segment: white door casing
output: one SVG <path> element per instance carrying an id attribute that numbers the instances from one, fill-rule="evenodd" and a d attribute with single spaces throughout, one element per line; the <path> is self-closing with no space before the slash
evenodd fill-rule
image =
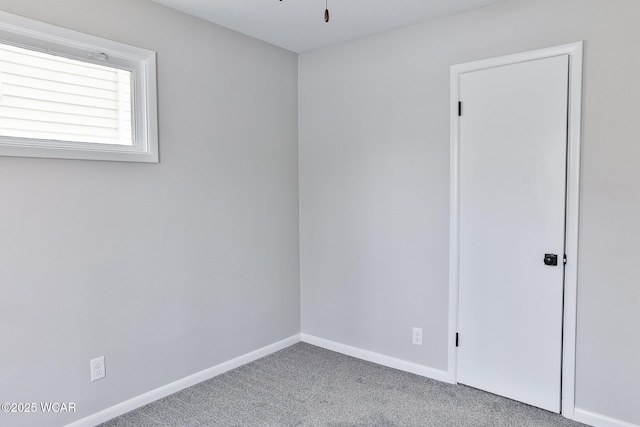
<path id="1" fill-rule="evenodd" d="M 540 400 L 540 395 L 549 394 L 549 384 L 556 384 L 556 395 L 560 393 L 560 365 L 562 356 L 562 414 L 573 418 L 575 373 L 575 320 L 576 298 L 578 200 L 582 43 L 562 46 L 460 65 L 452 67 L 451 116 L 451 227 L 450 264 L 449 374 L 451 382 L 459 381 L 555 411 L 559 410 L 559 396 Z M 500 108 L 500 114 L 513 115 L 503 130 L 508 138 L 520 129 L 529 138 L 530 148 L 518 151 L 509 146 L 475 147 L 465 146 L 464 131 L 484 132 L 490 144 L 495 143 L 494 134 L 482 125 L 492 120 L 492 110 Z M 466 88 L 469 96 L 486 96 L 496 89 L 488 86 L 505 86 L 516 85 L 504 92 L 501 100 L 494 94 L 496 105 L 491 108 L 481 108 L 475 124 L 471 123 L 474 105 L 463 100 L 463 116 L 458 118 L 458 100 Z M 551 203 L 555 212 L 551 227 L 555 240 L 536 228 L 533 217 L 536 203 L 547 206 Z M 518 112 L 531 103 L 553 119 L 545 126 L 536 126 L 536 120 Z M 483 370 L 473 366 L 474 360 L 490 364 L 490 351 L 494 347 L 504 356 L 497 371 Z M 514 282 L 515 273 L 526 270 L 529 289 L 525 304 L 521 303 Z M 564 144 L 546 145 L 538 140 L 547 138 L 550 132 L 567 141 L 566 197 L 564 185 Z M 471 275 L 501 284 L 490 289 L 480 290 L 463 286 Z M 527 369 L 517 379 L 517 362 L 546 366 L 544 374 Z M 554 95 L 545 94 L 545 87 L 535 88 L 535 82 L 545 80 L 545 69 L 552 75 L 550 85 L 555 85 Z M 568 255 L 564 292 L 564 331 L 562 331 L 562 252 Z M 543 181 L 527 166 L 537 162 L 551 172 Z M 545 253 L 557 253 L 560 259 L 557 267 L 544 266 L 542 259 Z M 473 310 L 499 299 L 508 302 L 492 310 Z M 544 357 L 531 357 L 533 350 L 541 346 L 552 348 Z M 496 162 L 484 175 L 473 167 Z M 523 342 L 510 348 L 507 344 L 511 334 Z M 518 180 L 500 180 L 503 174 L 515 174 Z M 519 383 L 529 384 L 524 393 L 513 388 Z M 541 338 L 534 328 L 537 324 L 547 331 Z M 478 329 L 470 335 L 460 331 L 461 327 Z M 499 321 L 498 314 L 512 318 L 511 323 Z M 456 352 L 456 332 L 461 332 L 460 347 Z M 555 283 L 548 289 L 538 287 L 549 280 Z M 469 230 L 484 221 L 475 236 Z M 519 90 L 515 79 L 526 79 Z M 484 247 L 471 257 L 470 249 Z M 473 95 L 473 87 L 486 92 Z M 482 335 L 479 322 L 487 328 Z M 533 205 L 523 195 L 528 192 Z M 548 216 L 542 210 L 537 215 Z M 484 299 L 481 305 L 472 304 Z M 507 160 L 515 155 L 517 160 Z"/>

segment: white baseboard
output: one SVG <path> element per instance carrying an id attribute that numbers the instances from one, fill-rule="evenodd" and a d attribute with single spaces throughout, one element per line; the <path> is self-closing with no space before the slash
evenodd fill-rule
<path id="1" fill-rule="evenodd" d="M 596 427 L 640 427 L 640 425 L 634 424 L 624 421 L 612 418 L 596 413 L 595 413 L 578 408 L 575 408 L 573 420 Z"/>
<path id="2" fill-rule="evenodd" d="M 160 387 L 69 424 L 65 427 L 92 427 L 186 388 L 281 350 L 301 341 L 333 351 L 381 365 L 444 382 L 451 383 L 449 372 L 436 369 L 340 343 L 306 334 L 297 334 L 290 337 L 189 376 Z M 573 420 L 596 427 L 640 427 L 640 425 L 634 424 L 577 408 L 575 410 Z"/>
<path id="3" fill-rule="evenodd" d="M 302 340 L 300 334 L 297 334 L 280 341 L 235 358 L 176 381 L 145 393 L 69 424 L 65 427 L 92 427 L 174 393 L 196 384 L 214 377 L 263 357 L 290 346 Z"/>
<path id="4" fill-rule="evenodd" d="M 451 383 L 448 372 L 428 367 L 381 354 L 340 343 L 302 333 L 301 336 L 301 341 L 333 351 L 388 367 L 411 373 L 443 382 Z"/>

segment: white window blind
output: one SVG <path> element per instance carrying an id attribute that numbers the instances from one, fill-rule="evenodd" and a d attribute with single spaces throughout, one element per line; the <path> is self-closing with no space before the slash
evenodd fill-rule
<path id="1" fill-rule="evenodd" d="M 66 58 L 0 43 L 0 135 L 9 137 L 81 142 L 132 146 L 131 85 L 131 72 L 124 70 Z"/>
<path id="2" fill-rule="evenodd" d="M 156 68 L 156 55 L 153 51 L 51 25 L 0 11 L 0 156 L 36 157 L 158 163 L 158 148 Z"/>

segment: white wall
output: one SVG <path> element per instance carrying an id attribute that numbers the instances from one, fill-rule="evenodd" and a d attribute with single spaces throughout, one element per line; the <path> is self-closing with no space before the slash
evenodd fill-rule
<path id="1" fill-rule="evenodd" d="M 214 365 L 299 333 L 298 201 L 297 170 L 297 55 L 144 0 L 1 0 L 0 9 L 64 27 L 157 51 L 161 164 L 146 164 L 9 158 L 0 158 L 0 323 L 3 335 L 0 345 L 0 402 L 75 402 L 78 412 L 70 415 L 0 414 L 0 426 L 60 426 Z M 106 355 L 107 379 L 89 382 L 89 359 Z"/>
<path id="2" fill-rule="evenodd" d="M 449 165 L 449 73 L 450 65 L 582 40 L 586 40 L 583 127 L 583 156 L 578 297 L 577 408 L 640 425 L 640 275 L 640 225 L 640 119 L 640 33 L 637 22 L 640 12 L 640 2 L 633 0 L 513 0 L 471 12 L 299 55 L 300 200 L 302 332 L 446 371 L 447 336 Z M 420 347 L 411 344 L 411 326 L 424 328 L 424 345 Z"/>

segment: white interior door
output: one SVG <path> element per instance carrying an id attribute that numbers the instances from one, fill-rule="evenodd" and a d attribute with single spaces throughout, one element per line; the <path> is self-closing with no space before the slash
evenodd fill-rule
<path id="1" fill-rule="evenodd" d="M 459 121 L 460 143 L 459 293 L 458 308 L 458 382 L 552 411 L 560 412 L 561 387 L 563 288 L 564 270 L 566 165 L 569 56 L 558 56 L 465 73 L 460 76 L 460 95 L 463 110 Z M 545 254 L 557 254 L 557 266 L 544 264 Z"/>

